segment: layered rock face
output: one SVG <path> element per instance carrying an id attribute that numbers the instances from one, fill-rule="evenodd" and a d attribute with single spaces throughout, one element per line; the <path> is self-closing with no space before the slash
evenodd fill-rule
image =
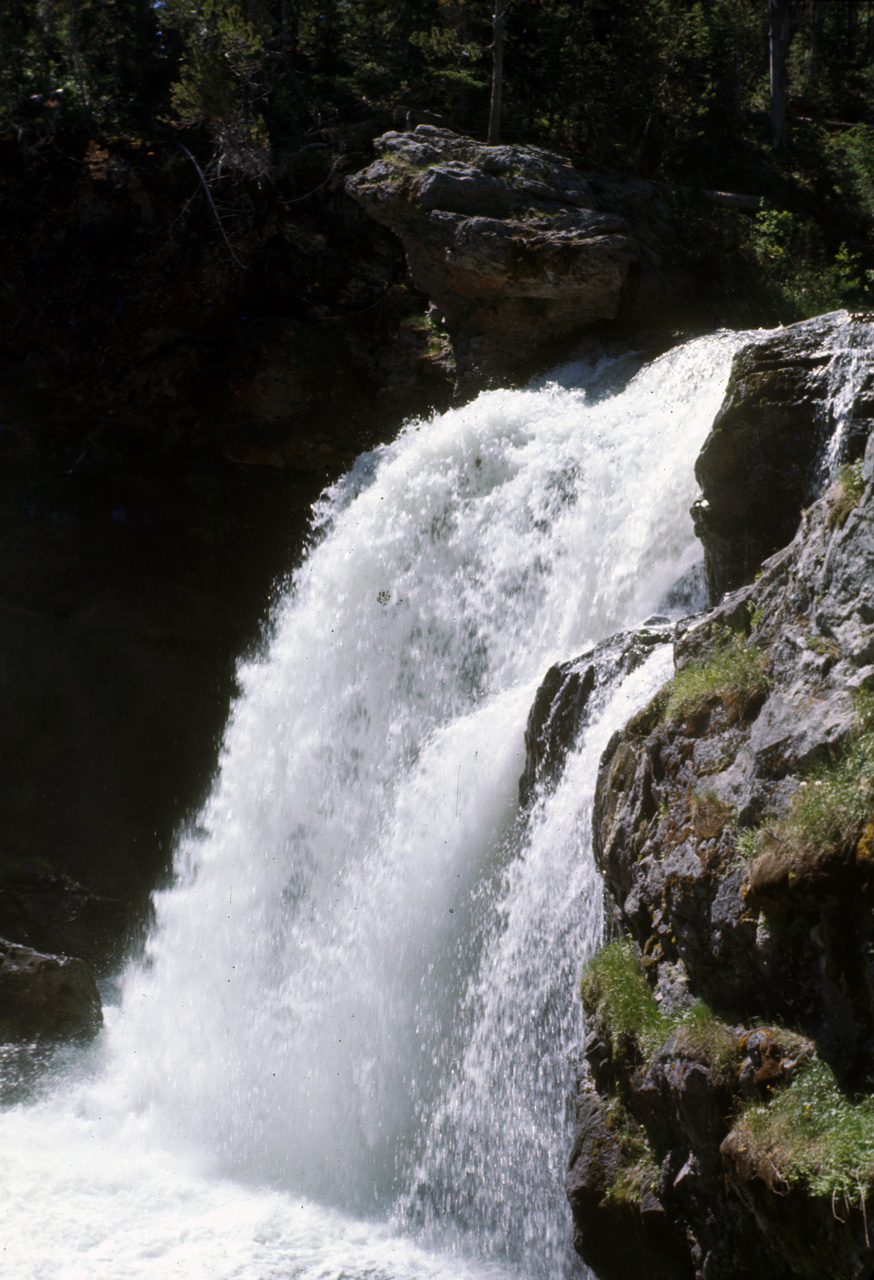
<path id="1" fill-rule="evenodd" d="M 867 1278 L 874 1274 L 870 1225 L 874 1220 L 874 467 L 866 372 L 862 368 L 844 447 L 864 457 L 837 472 L 802 514 L 796 536 L 763 564 L 757 578 L 723 598 L 710 613 L 678 627 L 675 679 L 608 746 L 601 764 L 595 814 L 596 854 L 613 908 L 616 937 L 590 965 L 582 984 L 589 1027 L 567 1186 L 574 1213 L 576 1247 L 602 1280 L 641 1275 L 693 1280 Z M 803 379 L 833 357 L 814 348 L 815 327 L 798 326 L 743 351 L 699 470 L 715 477 L 714 456 L 742 458 L 731 417 L 746 430 L 737 389 L 768 361 L 793 407 L 791 418 L 766 409 L 775 382 L 762 375 L 758 435 L 763 457 L 777 453 L 770 427 L 814 474 L 823 444 L 822 397 L 802 400 Z M 751 468 L 746 540 L 739 524 L 732 534 L 748 551 L 779 536 L 766 499 L 773 474 Z M 713 477 L 711 502 L 718 511 L 722 493 Z M 848 322 L 836 316 L 821 332 Z M 574 731 L 555 722 L 564 740 Z"/>
<path id="2" fill-rule="evenodd" d="M 430 125 L 420 125 L 411 133 L 389 133 L 376 141 L 377 161 L 347 180 L 347 189 L 370 215 L 400 236 L 415 285 L 429 295 L 451 335 L 462 386 L 528 368 L 533 354 L 580 333 L 593 321 L 650 319 L 689 294 L 689 279 L 681 269 L 682 255 L 675 208 L 667 194 L 651 183 L 619 181 L 576 171 L 564 158 L 533 147 L 489 146 Z"/>

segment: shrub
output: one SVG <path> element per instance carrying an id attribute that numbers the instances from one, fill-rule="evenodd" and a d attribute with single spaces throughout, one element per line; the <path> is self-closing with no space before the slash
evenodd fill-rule
<path id="1" fill-rule="evenodd" d="M 782 300 L 786 313 L 801 319 L 846 306 L 866 305 L 871 296 L 872 272 L 864 268 L 861 257 L 842 242 L 831 258 L 813 222 L 787 210 L 765 209 L 755 215 L 748 227 L 749 247 L 765 277 Z"/>

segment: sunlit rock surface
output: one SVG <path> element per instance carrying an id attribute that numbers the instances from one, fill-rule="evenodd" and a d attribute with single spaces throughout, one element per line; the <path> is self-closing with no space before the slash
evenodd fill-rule
<path id="1" fill-rule="evenodd" d="M 683 270 L 676 211 L 669 193 L 653 184 L 579 173 L 563 157 L 536 148 L 511 145 L 491 147 L 430 125 L 421 125 L 410 133 L 388 133 L 375 143 L 379 159 L 347 180 L 347 189 L 373 217 L 401 237 L 415 285 L 429 295 L 452 336 L 461 381 L 487 380 L 526 365 L 535 351 L 580 334 L 588 324 L 617 319 L 664 321 L 664 307 L 689 295 L 689 280 Z"/>

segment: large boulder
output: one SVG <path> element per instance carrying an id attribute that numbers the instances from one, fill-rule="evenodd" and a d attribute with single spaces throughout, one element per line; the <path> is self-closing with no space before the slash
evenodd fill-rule
<path id="1" fill-rule="evenodd" d="M 347 189 L 375 219 L 395 232 L 403 243 L 414 284 L 429 295 L 453 339 L 460 382 L 473 384 L 530 367 L 532 356 L 600 321 L 650 319 L 689 294 L 674 205 L 665 189 L 643 181 L 626 182 L 576 171 L 564 157 L 530 146 L 488 146 L 429 124 L 408 133 L 388 133 L 374 143 L 379 157 L 371 166 L 347 179 Z"/>
<path id="2" fill-rule="evenodd" d="M 696 463 L 696 475 L 703 494 L 691 512 L 703 544 L 711 603 L 751 578 L 763 560 L 792 540 L 804 510 L 818 496 L 830 467 L 859 458 L 874 422 L 874 371 L 869 358 L 874 332 L 871 314 L 835 312 L 754 338 L 736 354 L 724 401 Z"/>
<path id="3" fill-rule="evenodd" d="M 7 1040 L 42 1038 L 53 1039 L 94 1035 L 102 1024 L 102 1009 L 100 997 L 92 971 L 84 961 L 66 956 L 49 955 L 0 939 L 0 1038 Z"/>

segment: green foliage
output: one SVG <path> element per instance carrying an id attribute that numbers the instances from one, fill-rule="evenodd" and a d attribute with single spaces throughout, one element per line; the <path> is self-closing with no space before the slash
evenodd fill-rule
<path id="1" fill-rule="evenodd" d="M 791 801 L 788 820 L 781 824 L 781 835 L 793 848 L 803 848 L 816 853 L 824 853 L 853 839 L 860 827 L 868 823 L 874 792 L 874 734 L 869 731 L 853 741 L 838 761 L 815 768 L 802 783 Z"/>
<path id="2" fill-rule="evenodd" d="M 713 698 L 718 698 L 733 716 L 742 719 L 752 704 L 767 694 L 771 683 L 767 670 L 767 657 L 757 645 L 747 643 L 743 636 L 725 633 L 714 653 L 705 658 L 691 663 L 678 672 L 668 686 L 665 714 L 668 719 L 687 717 L 706 707 Z"/>
<path id="3" fill-rule="evenodd" d="M 779 262 L 784 262 L 789 259 L 792 243 L 799 235 L 799 220 L 796 215 L 784 210 L 762 210 L 753 217 L 750 230 L 750 243 L 757 256 Z"/>
<path id="4" fill-rule="evenodd" d="M 634 1043 L 647 1055 L 655 1050 L 669 1034 L 670 1026 L 655 1000 L 653 993 L 638 965 L 636 946 L 629 938 L 620 938 L 608 944 L 591 959 L 585 968 L 581 982 L 581 994 L 584 1007 L 590 1015 L 597 1010 L 606 1021 L 616 1040 Z"/>
<path id="5" fill-rule="evenodd" d="M 864 491 L 864 483 L 862 477 L 862 462 L 861 460 L 842 466 L 833 490 L 829 497 L 828 528 L 842 528 L 851 512 L 859 505 Z"/>
<path id="6" fill-rule="evenodd" d="M 402 330 L 410 330 L 418 333 L 424 338 L 426 352 L 430 357 L 439 358 L 448 357 L 451 352 L 451 344 L 447 333 L 436 322 L 432 315 L 426 312 L 412 314 L 404 318 L 400 326 Z"/>
<path id="7" fill-rule="evenodd" d="M 764 605 L 760 604 L 754 607 L 749 601 L 747 606 L 749 625 L 751 630 L 755 630 L 760 627 L 764 619 L 765 614 Z"/>
<path id="8" fill-rule="evenodd" d="M 734 1131 L 757 1166 L 776 1170 L 787 1183 L 803 1182 L 812 1194 L 832 1200 L 839 1199 L 846 1205 L 859 1204 L 874 1184 L 874 1099 L 867 1097 L 854 1103 L 841 1092 L 830 1069 L 821 1060 L 814 1060 L 786 1088 L 776 1092 L 766 1105 L 749 1103 L 740 1115 Z"/>
<path id="9" fill-rule="evenodd" d="M 264 98 L 263 80 L 265 51 L 262 39 L 241 12 L 235 0 L 165 0 L 163 19 L 166 28 L 178 30 L 185 42 L 179 77 L 171 89 L 171 104 L 176 123 L 186 126 L 206 125 L 216 148 L 218 172 L 225 166 L 256 177 L 266 173 L 269 157 L 269 139 L 256 105 Z"/>
<path id="10" fill-rule="evenodd" d="M 652 1055 L 674 1031 L 678 1032 L 678 1046 L 701 1054 L 714 1066 L 727 1071 L 735 1059 L 735 1041 L 732 1033 L 703 1001 L 697 1001 L 685 1010 L 670 1015 L 662 1011 L 639 965 L 637 948 L 629 938 L 620 938 L 606 945 L 587 963 L 581 981 L 581 995 L 584 1008 L 590 1016 L 597 1014 L 604 1019 L 614 1040 L 622 1047 L 635 1047 L 645 1058 Z"/>
<path id="11" fill-rule="evenodd" d="M 751 827 L 736 831 L 735 837 L 735 846 L 741 858 L 748 862 L 759 853 L 760 832 L 758 828 Z"/>
<path id="12" fill-rule="evenodd" d="M 704 1001 L 697 1000 L 674 1025 L 680 1031 L 679 1046 L 693 1049 L 704 1056 L 713 1066 L 726 1073 L 730 1072 L 736 1063 L 737 1047 L 735 1037 L 730 1028 L 718 1018 Z"/>
<path id="13" fill-rule="evenodd" d="M 863 269 L 861 255 L 852 251 L 842 242 L 829 262 L 811 222 L 787 210 L 769 210 L 756 213 L 749 230 L 749 244 L 756 259 L 778 293 L 791 316 L 800 319 L 845 307 L 866 306 L 873 296 L 872 287 L 873 271 Z"/>
<path id="14" fill-rule="evenodd" d="M 34 110 L 26 113 L 32 131 L 53 132 L 59 120 L 78 120 L 81 125 L 111 127 L 119 118 L 120 108 L 130 125 L 141 126 L 150 114 L 148 96 L 159 78 L 157 21 L 150 0 L 29 0 L 12 0 L 0 7 L 0 113 L 14 118 L 21 113 L 23 103 L 32 104 Z M 40 100 L 52 104 L 39 116 L 34 115 Z"/>
<path id="15" fill-rule="evenodd" d="M 846 175 L 840 189 L 840 193 L 853 199 L 858 209 L 870 219 L 874 213 L 874 138 L 871 130 L 861 125 L 839 134 L 832 141 L 832 150 L 839 163 L 844 163 Z"/>
<path id="16" fill-rule="evenodd" d="M 797 319 L 833 307 L 873 305 L 874 249 L 874 9 L 855 0 L 839 5 L 795 5 L 788 91 L 796 103 L 784 151 L 774 156 L 768 138 L 768 19 L 760 0 L 517 0 L 506 11 L 503 136 L 510 142 L 538 143 L 570 152 L 582 167 L 679 183 L 687 264 L 721 321 L 756 324 Z M 148 150 L 155 139 L 184 137 L 211 179 L 224 169 L 259 181 L 307 150 L 307 165 L 317 150 L 366 160 L 368 137 L 404 120 L 408 109 L 432 112 L 457 130 L 484 136 L 488 112 L 493 4 L 488 0 L 107 0 L 9 0 L 0 7 L 0 131 L 33 153 L 65 136 L 65 152 L 80 160 L 91 140 L 143 139 Z M 696 198 L 696 187 L 749 193 L 770 203 L 754 217 Z"/>

